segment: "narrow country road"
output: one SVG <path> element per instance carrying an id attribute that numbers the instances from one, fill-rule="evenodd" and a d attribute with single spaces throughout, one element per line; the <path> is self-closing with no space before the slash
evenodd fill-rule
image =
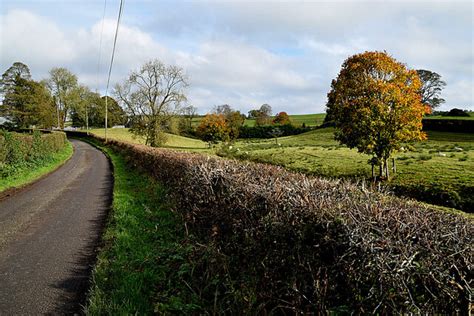
<path id="1" fill-rule="evenodd" d="M 72 140 L 75 150 L 71 159 L 63 166 L 53 173 L 30 186 L 0 201 L 0 315 L 24 315 L 81 313 L 81 304 L 84 304 L 85 294 L 88 287 L 91 268 L 96 256 L 96 249 L 112 196 L 112 177 L 109 162 L 103 153 L 90 145 L 80 141 Z"/>

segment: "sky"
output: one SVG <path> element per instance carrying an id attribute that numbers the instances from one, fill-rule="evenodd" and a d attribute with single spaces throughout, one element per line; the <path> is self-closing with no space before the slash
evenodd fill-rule
<path id="1" fill-rule="evenodd" d="M 126 79 L 127 75 L 149 60 L 158 59 L 167 64 L 180 66 L 184 69 L 190 84 L 186 92 L 188 103 L 197 107 L 203 115 L 216 105 L 227 104 L 245 113 L 265 103 L 270 104 L 274 112 L 285 111 L 291 114 L 324 113 L 331 80 L 336 78 L 343 62 L 351 55 L 366 51 L 385 51 L 411 69 L 427 69 L 439 73 L 447 84 L 441 96 L 447 101 L 439 110 L 447 110 L 455 107 L 474 110 L 474 1 L 419 1 L 415 0 L 383 1 L 334 0 L 330 1 L 244 1 L 179 1 L 125 0 L 110 87 Z M 34 79 L 39 80 L 47 77 L 52 67 L 65 67 L 78 75 L 78 81 L 104 94 L 120 0 L 0 0 L 0 69 L 2 73 L 18 60 L 29 66 Z"/>

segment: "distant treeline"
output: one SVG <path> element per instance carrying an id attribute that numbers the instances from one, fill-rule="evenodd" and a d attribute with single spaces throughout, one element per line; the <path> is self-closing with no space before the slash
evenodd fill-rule
<path id="1" fill-rule="evenodd" d="M 423 119 L 422 122 L 423 126 L 423 130 L 428 131 L 456 132 L 465 133 L 474 133 L 474 120 L 469 120 L 447 119 Z"/>

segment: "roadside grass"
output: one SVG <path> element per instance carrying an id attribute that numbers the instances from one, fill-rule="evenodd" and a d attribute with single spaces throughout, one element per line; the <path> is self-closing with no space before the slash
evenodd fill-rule
<path id="1" fill-rule="evenodd" d="M 128 167 L 123 157 L 110 149 L 95 143 L 95 145 L 107 153 L 113 163 L 114 175 L 113 205 L 103 238 L 103 247 L 99 253 L 98 260 L 93 272 L 92 284 L 85 313 L 92 315 L 140 315 L 158 313 L 171 313 L 186 314 L 200 311 L 199 298 L 187 288 L 183 279 L 189 273 L 190 267 L 186 260 L 192 248 L 186 244 L 183 224 L 177 214 L 171 211 L 171 205 L 167 204 L 166 190 L 148 176 Z"/>
<path id="2" fill-rule="evenodd" d="M 461 199 L 467 199 L 474 189 L 474 134 L 436 132 L 428 132 L 428 140 L 405 145 L 407 151 L 396 153 L 394 157 L 397 165 L 397 171 L 390 185 L 394 187 L 406 188 L 421 187 L 431 190 L 453 192 L 454 197 L 446 197 L 446 199 L 456 198 L 459 194 Z M 370 157 L 338 144 L 333 138 L 333 128 L 324 128 L 298 135 L 278 138 L 278 146 L 274 140 L 239 140 L 233 147 L 232 156 L 243 159 L 280 165 L 292 170 L 327 177 L 369 178 L 371 174 L 371 168 L 367 162 Z M 423 200 L 423 196 L 417 197 Z"/>
<path id="3" fill-rule="evenodd" d="M 14 173 L 8 176 L 0 178 L 0 193 L 8 189 L 21 187 L 26 185 L 53 171 L 62 165 L 72 156 L 73 152 L 73 147 L 71 143 L 67 142 L 65 148 L 56 153 L 53 153 L 50 157 L 43 159 L 38 163 L 34 165 L 26 165 L 17 169 Z"/>

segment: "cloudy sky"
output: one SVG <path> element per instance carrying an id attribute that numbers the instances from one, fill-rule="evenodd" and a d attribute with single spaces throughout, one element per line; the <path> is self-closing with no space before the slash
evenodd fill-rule
<path id="1" fill-rule="evenodd" d="M 473 1 L 351 1 L 347 0 L 319 1 L 167 1 L 125 0 L 122 23 L 119 31 L 116 58 L 112 74 L 111 85 L 124 79 L 128 73 L 150 59 L 157 58 L 169 64 L 176 64 L 184 68 L 190 80 L 187 99 L 203 113 L 210 110 L 213 106 L 226 103 L 245 112 L 264 103 L 271 104 L 275 112 L 284 110 L 293 114 L 324 112 L 327 94 L 332 79 L 336 77 L 343 61 L 350 55 L 368 50 L 385 50 L 410 68 L 431 70 L 441 74 L 447 85 L 443 93 L 446 103 L 441 109 L 456 107 L 474 110 L 474 84 Z M 106 0 L 105 20 L 103 19 L 104 0 L 0 0 L 0 70 L 2 74 L 15 60 L 28 64 L 35 79 L 45 78 L 52 67 L 66 67 L 78 75 L 80 81 L 94 90 L 105 91 L 106 76 L 120 0 Z M 102 33 L 102 49 L 99 55 L 99 45 Z"/>

